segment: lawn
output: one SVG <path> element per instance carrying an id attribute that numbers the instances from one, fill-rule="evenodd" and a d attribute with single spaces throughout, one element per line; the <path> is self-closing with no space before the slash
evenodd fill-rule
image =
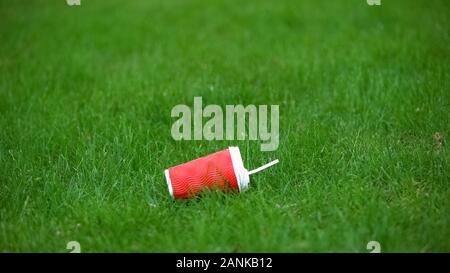
<path id="1" fill-rule="evenodd" d="M 65 1 L 2 1 L 0 5 L 0 252 L 67 252 L 66 243 L 78 240 L 83 252 L 365 252 L 368 241 L 379 241 L 382 252 L 431 252 L 450 251 L 450 49 L 450 1 L 382 0 L 382 6 L 368 6 L 365 0 L 242 1 L 164 0 L 159 1 L 81 0 L 81 6 L 68 6 Z M 240 140 L 206 141 L 174 141 L 170 132 L 172 124 L 171 109 L 178 104 L 192 105 L 195 96 L 202 96 L 204 104 L 280 105 L 280 141 L 277 151 L 260 152 L 261 141 Z M 167 168 L 228 147 L 240 146 L 246 167 L 251 169 L 278 157 L 279 165 L 252 177 L 249 190 L 241 194 L 208 193 L 191 200 L 171 200 L 162 171 Z"/>

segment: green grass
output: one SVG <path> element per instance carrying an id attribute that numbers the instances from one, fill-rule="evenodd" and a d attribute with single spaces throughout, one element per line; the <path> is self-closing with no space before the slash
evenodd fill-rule
<path id="1" fill-rule="evenodd" d="M 382 251 L 433 252 L 450 250 L 450 154 L 448 146 L 450 135 L 450 28 L 450 5 L 448 1 L 383 1 L 380 7 L 369 7 L 364 0 L 330 1 L 173 1 L 81 1 L 81 7 L 68 7 L 64 1 L 0 1 L 0 251 L 66 252 L 66 242 L 74 240 L 80 242 L 82 252 L 113 251 L 173 252 L 177 251 L 250 252 L 366 252 L 367 241 L 379 240 Z M 202 96 L 205 104 L 280 104 L 280 146 L 276 152 L 260 152 L 259 141 L 174 141 L 170 135 L 172 107 L 178 104 L 193 104 L 193 96 Z M 281 164 L 252 178 L 250 190 L 242 194 L 211 193 L 189 201 L 171 201 L 163 174 L 165 168 L 226 148 L 231 145 L 240 146 L 246 166 L 250 169 L 277 157 Z"/>

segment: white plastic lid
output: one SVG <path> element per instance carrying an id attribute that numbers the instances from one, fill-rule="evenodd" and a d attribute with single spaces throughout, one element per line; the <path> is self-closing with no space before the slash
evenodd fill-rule
<path id="1" fill-rule="evenodd" d="M 250 180 L 248 171 L 244 166 L 239 147 L 229 147 L 229 150 L 233 166 L 237 180 L 239 189 L 240 192 L 244 191 L 248 188 Z"/>

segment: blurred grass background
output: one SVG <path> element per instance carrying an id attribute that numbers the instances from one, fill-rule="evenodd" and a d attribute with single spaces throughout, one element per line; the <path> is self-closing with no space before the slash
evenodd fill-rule
<path id="1" fill-rule="evenodd" d="M 111 251 L 139 251 L 314 252 L 319 251 L 366 252 L 367 241 L 379 240 L 382 251 L 450 251 L 450 158 L 447 144 L 450 133 L 449 44 L 449 1 L 383 1 L 381 6 L 368 6 L 364 0 L 242 1 L 119 1 L 81 0 L 81 6 L 68 6 L 64 0 L 42 1 L 0 1 L 0 251 L 35 251 L 66 252 L 66 243 L 73 240 L 80 241 L 82 252 Z M 174 141 L 170 135 L 172 107 L 178 104 L 192 105 L 194 96 L 203 96 L 203 104 L 280 104 L 280 148 L 274 152 L 260 152 L 258 141 Z M 280 165 L 252 178 L 250 190 L 242 194 L 211 193 L 191 201 L 173 202 L 169 196 L 163 174 L 165 168 L 223 149 L 230 145 L 239 145 L 249 169 L 275 158 L 280 158 Z"/>

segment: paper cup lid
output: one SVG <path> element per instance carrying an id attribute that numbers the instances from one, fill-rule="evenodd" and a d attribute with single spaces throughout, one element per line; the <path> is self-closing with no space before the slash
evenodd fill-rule
<path id="1" fill-rule="evenodd" d="M 172 183 L 170 178 L 170 174 L 168 169 L 167 168 L 164 172 L 169 192 L 172 198 L 174 198 L 173 188 Z"/>
<path id="2" fill-rule="evenodd" d="M 244 191 L 248 189 L 249 183 L 249 174 L 247 170 L 244 166 L 239 147 L 229 147 L 229 150 L 232 162 L 233 168 L 234 169 L 238 184 L 239 190 L 240 192 Z"/>

